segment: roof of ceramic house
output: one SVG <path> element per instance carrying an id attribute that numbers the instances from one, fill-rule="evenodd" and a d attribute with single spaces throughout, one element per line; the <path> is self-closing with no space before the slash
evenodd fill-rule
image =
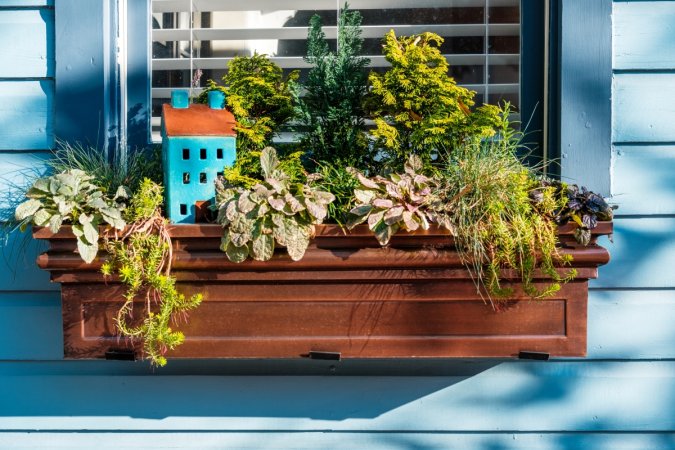
<path id="1" fill-rule="evenodd" d="M 163 104 L 163 119 L 165 136 L 236 136 L 236 132 L 234 128 L 236 124 L 233 114 L 225 109 L 212 109 L 206 105 L 198 104 L 193 104 L 186 108 L 175 108 L 168 104 Z"/>

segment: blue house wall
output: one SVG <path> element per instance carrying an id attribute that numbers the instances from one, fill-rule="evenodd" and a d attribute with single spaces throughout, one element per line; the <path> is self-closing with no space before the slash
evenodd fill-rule
<path id="1" fill-rule="evenodd" d="M 253 361 L 248 363 L 171 361 L 167 368 L 153 371 L 144 362 L 62 361 L 61 310 L 58 286 L 49 283 L 47 274 L 33 265 L 40 246 L 13 235 L 1 254 L 7 263 L 0 274 L 0 449 L 241 448 L 299 449 L 326 448 L 393 449 L 675 449 L 675 120 L 675 1 L 615 1 L 613 2 L 612 142 L 611 149 L 611 192 L 621 207 L 616 222 L 611 264 L 603 268 L 589 295 L 588 357 L 540 362 L 473 360 L 438 362 L 341 363 Z M 27 169 L 41 171 L 49 148 L 53 146 L 55 69 L 53 0 L 0 0 L 0 177 L 2 181 L 0 208 L 5 214 L 15 200 L 11 194 Z M 563 107 L 573 112 L 575 105 L 562 98 Z M 562 0 L 563 6 L 580 0 Z"/>

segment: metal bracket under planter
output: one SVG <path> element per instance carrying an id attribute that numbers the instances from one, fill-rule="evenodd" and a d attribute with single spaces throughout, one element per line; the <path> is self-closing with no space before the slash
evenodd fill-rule
<path id="1" fill-rule="evenodd" d="M 202 291 L 205 300 L 179 328 L 186 336 L 185 342 L 167 356 L 177 358 L 299 358 L 304 357 L 379 358 L 518 357 L 525 348 L 529 354 L 549 354 L 553 356 L 585 356 L 588 280 L 597 276 L 597 267 L 610 261 L 608 252 L 594 241 L 599 235 L 612 233 L 612 223 L 600 223 L 588 248 L 574 243 L 572 226 L 561 227 L 559 234 L 564 253 L 572 254 L 578 276 L 552 297 L 535 301 L 521 294 L 499 302 L 496 310 L 482 298 L 457 254 L 451 237 L 440 229 L 395 235 L 389 246 L 382 249 L 367 229 L 358 228 L 346 236 L 338 226 L 322 225 L 302 261 L 294 262 L 281 252 L 268 262 L 247 261 L 241 264 L 230 263 L 218 249 L 222 228 L 218 225 L 177 225 L 171 228 L 174 250 L 173 268 L 180 290 L 188 295 Z M 51 280 L 62 285 L 65 358 L 103 358 L 109 348 L 134 350 L 134 345 L 116 335 L 114 318 L 123 298 L 124 287 L 113 280 L 106 282 L 100 273 L 100 259 L 87 266 L 77 255 L 75 237 L 66 229 L 54 235 L 46 229 L 35 229 L 34 237 L 49 240 L 50 250 L 38 258 L 39 266 L 51 272 Z M 504 270 L 505 284 L 516 275 Z M 546 283 L 544 276 L 535 283 Z"/>

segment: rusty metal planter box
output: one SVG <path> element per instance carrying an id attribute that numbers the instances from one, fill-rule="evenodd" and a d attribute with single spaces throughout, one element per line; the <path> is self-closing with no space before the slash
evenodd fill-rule
<path id="1" fill-rule="evenodd" d="M 612 232 L 612 223 L 601 223 L 595 231 L 592 245 L 583 248 L 574 242 L 572 226 L 561 227 L 559 233 L 564 252 L 572 254 L 579 276 L 552 297 L 537 301 L 520 294 L 500 303 L 497 311 L 480 296 L 468 272 L 462 265 L 450 236 L 440 230 L 396 235 L 388 247 L 381 248 L 365 228 L 346 235 L 336 226 L 322 225 L 302 261 L 294 262 L 280 251 L 271 261 L 233 264 L 218 249 L 222 229 L 216 225 L 178 225 L 171 228 L 174 248 L 173 268 L 180 290 L 186 294 L 204 292 L 204 301 L 186 322 L 178 321 L 186 336 L 185 343 L 167 356 L 178 358 L 299 358 L 314 352 L 339 352 L 343 358 L 515 357 L 520 351 L 546 352 L 554 356 L 585 356 L 588 280 L 597 277 L 597 267 L 610 261 L 608 251 L 595 243 L 595 237 Z M 52 281 L 61 283 L 62 293 L 65 358 L 102 358 L 109 349 L 133 349 L 131 342 L 116 335 L 113 319 L 120 305 L 124 287 L 100 275 L 100 259 L 87 266 L 74 252 L 75 238 L 66 227 L 55 235 L 47 229 L 35 229 L 34 238 L 48 240 L 51 248 L 37 259 L 40 267 L 51 272 Z M 514 274 L 504 271 L 506 279 Z"/>

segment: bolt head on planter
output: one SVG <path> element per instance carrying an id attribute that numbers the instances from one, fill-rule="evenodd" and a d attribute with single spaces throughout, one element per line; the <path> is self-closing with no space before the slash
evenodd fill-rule
<path id="1" fill-rule="evenodd" d="M 203 217 L 206 203 L 214 205 L 215 189 L 214 181 L 224 168 L 234 165 L 236 157 L 236 137 L 234 116 L 224 108 L 225 96 L 219 91 L 209 92 L 208 105 L 189 104 L 187 90 L 172 91 L 171 104 L 164 104 L 162 112 L 162 143 L 165 191 L 168 218 L 175 223 L 195 223 Z"/>

